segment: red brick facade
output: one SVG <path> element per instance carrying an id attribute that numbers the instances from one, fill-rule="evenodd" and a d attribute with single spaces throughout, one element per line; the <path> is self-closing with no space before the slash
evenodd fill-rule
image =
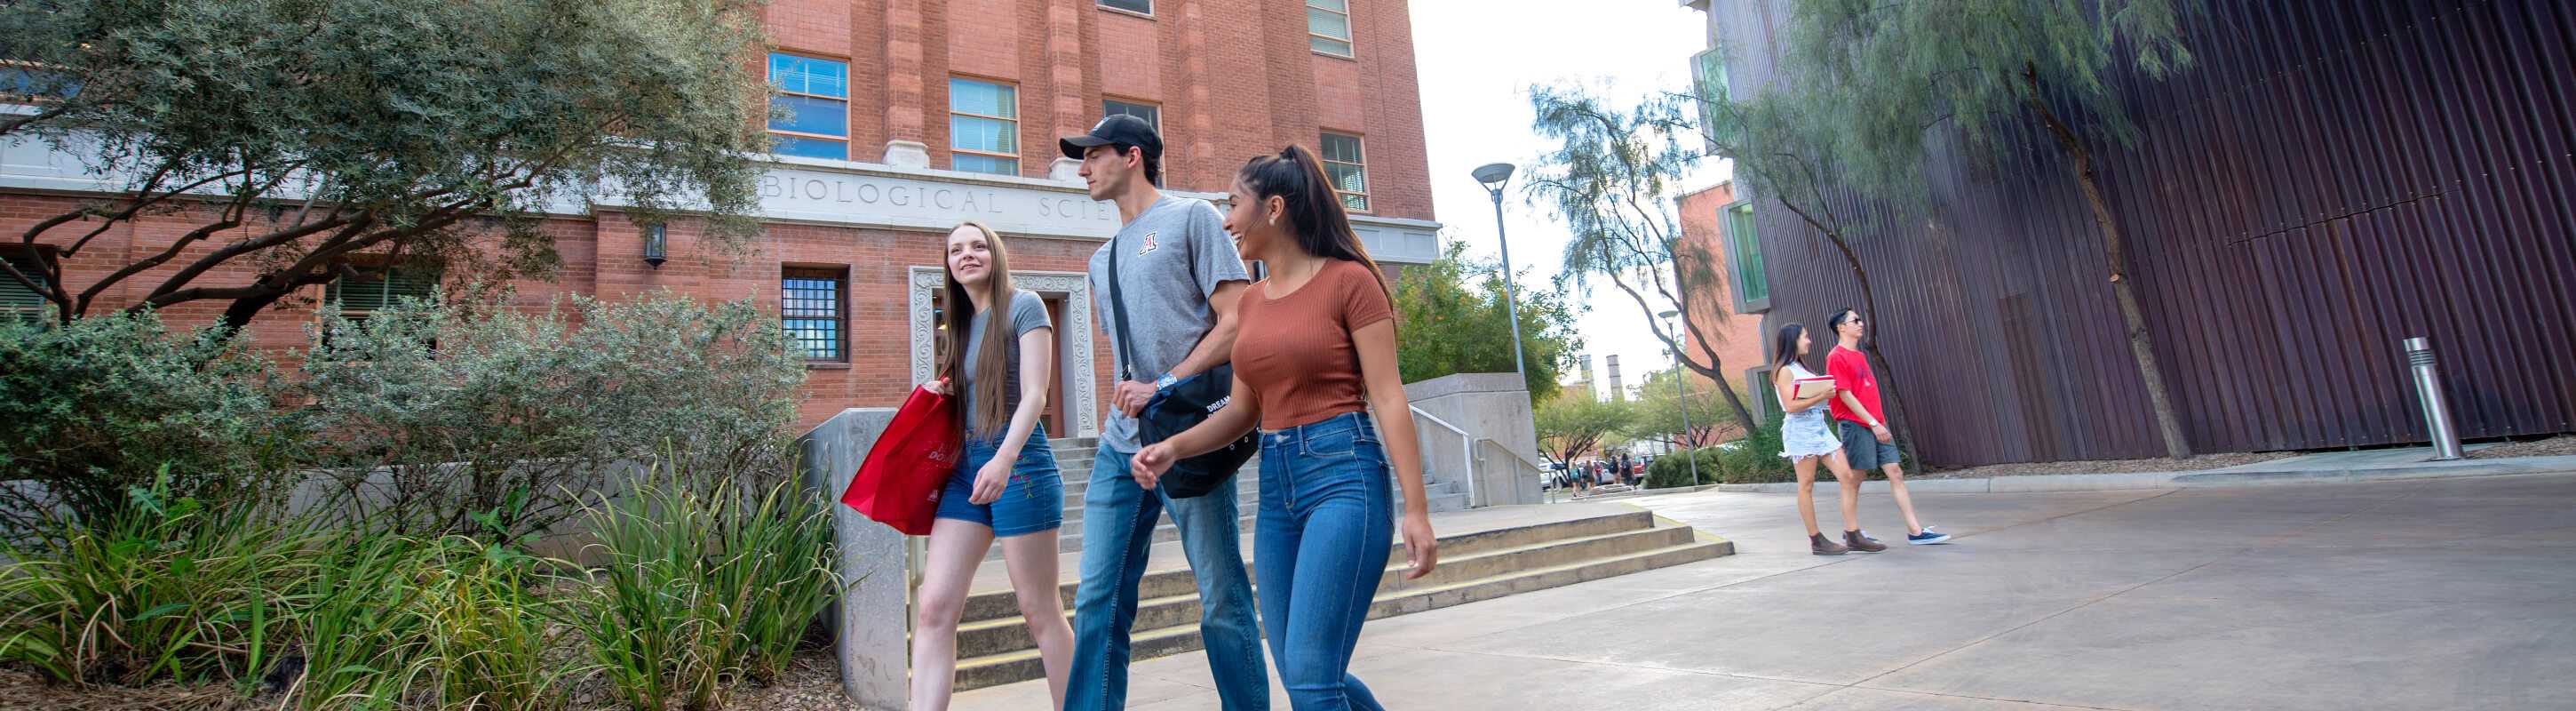
<path id="1" fill-rule="evenodd" d="M 1766 365 L 1768 334 L 1764 333 L 1762 316 L 1735 312 L 1732 277 L 1718 212 L 1736 202 L 1731 181 L 1684 195 L 1677 200 L 1686 250 L 1705 250 L 1710 268 L 1719 275 L 1719 282 L 1691 296 L 1693 322 L 1700 331 L 1713 334 L 1721 369 L 1747 399 L 1747 407 L 1759 406 L 1743 387 L 1745 372 Z M 1705 359 L 1695 336 L 1686 344 L 1694 360 Z"/>
<path id="2" fill-rule="evenodd" d="M 851 161 L 883 164 L 889 140 L 928 145 L 932 171 L 949 169 L 948 78 L 959 76 L 1006 82 L 1018 87 L 1021 177 L 1048 179 L 1058 136 L 1082 132 L 1101 117 L 1103 97 L 1160 105 L 1167 149 L 1165 185 L 1182 191 L 1220 193 L 1244 159 L 1296 142 L 1314 147 L 1323 128 L 1364 137 L 1373 217 L 1429 221 L 1432 214 L 1406 3 L 1352 1 L 1353 59 L 1310 51 L 1303 4 L 1156 0 L 1152 17 L 1102 9 L 1091 0 L 775 0 L 764 18 L 776 50 L 849 62 Z M 683 222 L 668 226 L 669 261 L 655 268 L 643 261 L 640 229 L 607 207 L 595 217 L 563 216 L 547 221 L 564 264 L 551 281 L 518 283 L 516 302 L 535 307 L 564 292 L 613 299 L 663 287 L 709 299 L 751 298 L 777 310 L 782 268 L 813 267 L 847 271 L 847 364 L 816 365 L 810 372 L 797 426 L 808 427 L 847 407 L 893 405 L 912 386 L 911 268 L 938 267 L 945 230 L 773 222 L 751 252 L 737 257 L 709 255 L 696 248 L 697 226 Z M 164 216 L 117 226 L 64 265 L 66 284 L 82 287 L 204 223 L 189 216 Z M 1100 236 L 1008 234 L 1014 271 L 1083 272 Z M 249 329 L 256 347 L 286 356 L 303 347 L 321 287 L 265 311 Z M 74 196 L 0 193 L 0 231 L 15 235 L 78 204 Z M 103 295 L 93 313 L 132 304 L 180 264 L 223 245 L 219 236 Z M 1059 326 L 1091 334 L 1096 402 L 1113 387 L 1108 344 L 1089 323 L 1073 323 L 1059 310 Z M 164 311 L 174 323 L 191 326 L 212 322 L 227 302 L 203 300 Z M 236 262 L 197 280 L 200 286 L 248 282 L 249 263 Z M 68 242 L 89 228 L 76 222 L 47 232 L 39 242 Z M 1062 187 L 1006 185 L 1002 189 L 1066 190 Z M 1084 203 L 1076 185 L 1065 197 Z"/>

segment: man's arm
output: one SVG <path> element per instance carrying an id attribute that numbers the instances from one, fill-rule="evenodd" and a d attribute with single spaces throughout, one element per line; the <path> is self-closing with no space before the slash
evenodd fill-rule
<path id="1" fill-rule="evenodd" d="M 1248 285 L 1243 281 L 1226 281 L 1219 284 L 1210 297 L 1210 308 L 1215 312 L 1216 322 L 1187 357 L 1173 368 L 1169 373 L 1177 378 L 1184 378 L 1210 370 L 1229 361 L 1239 325 L 1235 306 Z"/>

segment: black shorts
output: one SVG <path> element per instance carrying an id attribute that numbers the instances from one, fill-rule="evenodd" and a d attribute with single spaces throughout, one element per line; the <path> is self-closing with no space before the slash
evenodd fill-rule
<path id="1" fill-rule="evenodd" d="M 1837 427 L 1836 434 L 1843 444 L 1848 466 L 1856 472 L 1864 472 L 1876 470 L 1886 465 L 1900 464 L 1899 450 L 1892 442 L 1886 443 L 1879 442 L 1870 428 L 1860 423 L 1847 420 L 1836 420 Z"/>

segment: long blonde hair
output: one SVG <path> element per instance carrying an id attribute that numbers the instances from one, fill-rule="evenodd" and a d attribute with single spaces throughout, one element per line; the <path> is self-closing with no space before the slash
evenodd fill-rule
<path id="1" fill-rule="evenodd" d="M 970 219 L 958 227 L 973 227 L 985 237 L 989 251 L 986 308 L 991 313 L 979 347 L 977 360 L 973 365 L 973 412 L 960 410 L 961 427 L 986 436 L 999 434 L 1017 400 L 1016 345 L 1009 322 L 1013 294 L 1006 251 L 1000 236 L 988 226 Z M 947 346 L 942 370 L 952 381 L 970 365 L 965 362 L 965 339 L 971 336 L 975 303 L 948 264 L 943 243 L 943 272 L 945 276 L 946 330 Z"/>

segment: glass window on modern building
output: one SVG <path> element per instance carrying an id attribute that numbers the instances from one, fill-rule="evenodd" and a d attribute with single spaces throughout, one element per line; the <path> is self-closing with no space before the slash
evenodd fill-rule
<path id="1" fill-rule="evenodd" d="M 1740 313 L 1758 313 L 1769 309 L 1767 280 L 1760 244 L 1755 228 L 1755 217 L 1752 203 L 1748 201 L 1734 204 L 1722 209 L 1720 215 L 1726 237 L 1727 259 L 1731 266 L 1735 284 L 1734 297 L 1736 307 Z"/>
<path id="2" fill-rule="evenodd" d="M 1116 9 L 1143 15 L 1152 15 L 1153 0 L 1097 0 L 1097 6 L 1105 8 Z"/>
<path id="3" fill-rule="evenodd" d="M 1354 136 L 1327 132 L 1322 134 L 1320 143 L 1324 168 L 1348 211 L 1368 213 L 1370 208 L 1361 138 Z"/>
<path id="4" fill-rule="evenodd" d="M 441 275 L 436 269 L 399 265 L 388 266 L 361 266 L 359 273 L 329 282 L 325 289 L 324 303 L 332 305 L 342 317 L 354 320 L 363 320 L 378 311 L 398 305 L 404 298 L 427 302 L 433 300 Z"/>
<path id="5" fill-rule="evenodd" d="M 1751 402 L 1745 403 L 1758 420 L 1763 420 L 1770 414 L 1780 412 L 1781 408 L 1776 388 L 1772 380 L 1775 367 L 1768 365 L 1745 370 L 1745 381 L 1748 385 L 1747 390 Z"/>
<path id="6" fill-rule="evenodd" d="M 1014 175 L 1019 174 L 1016 88 L 1006 84 L 963 78 L 952 78 L 950 83 L 952 168 L 961 171 Z"/>
<path id="7" fill-rule="evenodd" d="M 767 126 L 777 154 L 840 160 L 848 160 L 848 65 L 841 61 L 774 52 L 769 55 L 769 80 L 781 93 L 772 98 L 773 116 Z"/>
<path id="8" fill-rule="evenodd" d="M 800 267 L 786 267 L 781 271 L 782 323 L 790 338 L 809 362 L 847 363 L 847 273 L 845 269 Z"/>
<path id="9" fill-rule="evenodd" d="M 1692 60 L 1693 84 L 1701 120 L 1701 130 L 1709 152 L 1720 153 L 1722 144 L 1732 142 L 1732 123 L 1723 111 L 1730 96 L 1730 89 L 1725 71 L 1723 52 L 1718 48 L 1712 48 L 1695 55 Z"/>
<path id="10" fill-rule="evenodd" d="M 1124 115 L 1134 116 L 1145 121 L 1159 132 L 1161 131 L 1159 120 L 1159 107 L 1155 104 L 1132 102 L 1114 99 L 1103 99 L 1103 116 Z"/>
<path id="11" fill-rule="evenodd" d="M 29 249 L 0 252 L 0 260 L 34 283 L 34 288 L 0 271 L 0 321 L 14 320 L 41 321 L 48 313 L 49 300 L 43 295 L 52 289 L 41 256 Z"/>
<path id="12" fill-rule="evenodd" d="M 1311 49 L 1318 53 L 1344 57 L 1354 57 L 1348 5 L 1347 0 L 1307 0 Z"/>

